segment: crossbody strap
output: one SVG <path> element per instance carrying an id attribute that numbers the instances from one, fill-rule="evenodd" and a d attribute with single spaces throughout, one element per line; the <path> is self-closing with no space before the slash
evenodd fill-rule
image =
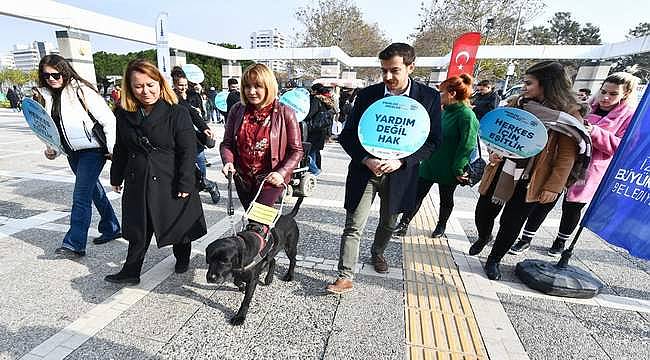
<path id="1" fill-rule="evenodd" d="M 96 125 L 97 121 L 88 108 L 84 100 L 85 99 L 85 95 L 79 84 L 77 84 L 77 87 L 75 92 L 77 97 L 83 108 L 86 112 L 89 118 L 90 118 Z M 83 100 L 79 93 L 81 91 L 82 94 L 84 99 Z"/>

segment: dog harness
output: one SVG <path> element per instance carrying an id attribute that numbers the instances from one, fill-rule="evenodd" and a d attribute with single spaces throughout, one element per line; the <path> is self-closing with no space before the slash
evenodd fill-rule
<path id="1" fill-rule="evenodd" d="M 248 232 L 254 234 L 258 238 L 259 242 L 259 250 L 255 257 L 253 258 L 252 262 L 245 266 L 242 266 L 240 271 L 246 271 L 258 264 L 265 259 L 268 254 L 273 248 L 275 244 L 274 242 L 267 250 L 268 242 L 268 238 L 271 230 L 270 228 L 263 238 L 257 231 L 251 230 Z M 239 234 L 237 236 L 241 241 L 245 243 L 245 239 Z"/>

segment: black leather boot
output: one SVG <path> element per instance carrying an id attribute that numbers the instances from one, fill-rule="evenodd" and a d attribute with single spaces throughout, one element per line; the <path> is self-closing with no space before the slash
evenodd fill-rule
<path id="1" fill-rule="evenodd" d="M 472 244 L 469 250 L 469 255 L 473 256 L 479 254 L 488 243 L 492 240 L 492 236 L 490 236 L 484 239 L 479 238 L 477 241 Z"/>
<path id="2" fill-rule="evenodd" d="M 485 264 L 484 269 L 487 276 L 490 280 L 500 280 L 502 276 L 502 275 L 499 268 L 499 262 L 493 261 L 488 259 L 488 260 Z"/>

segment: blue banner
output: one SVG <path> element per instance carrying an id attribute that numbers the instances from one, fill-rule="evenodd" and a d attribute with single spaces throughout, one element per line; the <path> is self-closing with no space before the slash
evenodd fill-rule
<path id="1" fill-rule="evenodd" d="M 36 136 L 42 141 L 61 154 L 65 153 L 61 144 L 57 127 L 48 113 L 39 103 L 30 98 L 24 98 L 22 102 L 22 110 L 26 121 Z"/>
<path id="2" fill-rule="evenodd" d="M 501 107 L 493 110 L 484 115 L 481 119 L 480 124 L 480 137 L 489 149 L 503 156 L 511 158 L 529 158 L 538 154 L 545 147 L 547 140 L 547 130 L 543 123 L 532 113 L 517 108 L 507 107 Z"/>
<path id="3" fill-rule="evenodd" d="M 376 101 L 368 107 L 361 117 L 358 129 L 358 135 L 362 146 L 371 154 L 381 159 L 400 159 L 410 155 L 419 149 L 427 139 L 430 128 L 430 118 L 425 108 L 418 101 L 406 96 L 389 96 Z"/>
<path id="4" fill-rule="evenodd" d="M 610 165 L 582 221 L 582 225 L 595 233 L 606 241 L 629 251 L 631 255 L 650 260 L 650 93 L 646 91 Z"/>

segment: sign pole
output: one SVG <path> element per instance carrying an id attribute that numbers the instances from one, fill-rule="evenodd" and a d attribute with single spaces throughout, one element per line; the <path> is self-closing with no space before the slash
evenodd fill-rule
<path id="1" fill-rule="evenodd" d="M 170 54 L 168 37 L 167 32 L 167 24 L 168 14 L 165 12 L 161 12 L 156 21 L 156 40 L 157 66 L 168 82 L 171 82 L 171 73 Z"/>

